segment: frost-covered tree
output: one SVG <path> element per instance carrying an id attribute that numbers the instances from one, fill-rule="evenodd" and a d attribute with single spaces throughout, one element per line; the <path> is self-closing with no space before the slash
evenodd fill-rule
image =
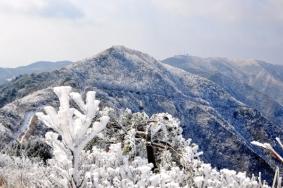
<path id="1" fill-rule="evenodd" d="M 182 129 L 178 120 L 167 113 L 154 114 L 151 118 L 144 113 L 133 113 L 128 109 L 118 116 L 110 113 L 111 120 L 108 127 L 104 133 L 104 141 L 111 143 L 121 143 L 123 154 L 128 164 L 131 165 L 131 162 L 138 158 L 144 159 L 143 161 L 148 160 L 147 146 L 152 146 L 157 170 L 153 172 L 152 169 L 147 177 L 142 183 L 147 186 L 160 187 L 196 187 L 200 188 L 209 187 L 227 187 L 236 188 L 240 187 L 247 188 L 265 188 L 269 187 L 258 177 L 249 178 L 244 172 L 236 172 L 232 170 L 224 169 L 219 171 L 201 161 L 199 157 L 202 153 L 198 151 L 198 145 L 191 143 L 191 139 L 185 140 L 182 136 Z M 106 175 L 97 176 L 103 179 L 110 178 L 111 181 L 105 180 L 108 186 L 113 186 L 110 182 L 119 182 L 124 181 L 118 173 L 112 176 Z M 126 178 L 129 183 L 130 187 L 136 187 L 131 184 L 131 172 Z M 107 151 L 107 155 L 112 155 L 119 150 Z M 98 139 L 96 143 L 103 145 L 103 141 Z M 130 166 L 120 166 L 120 168 L 133 168 Z M 102 169 L 102 162 L 94 162 L 94 164 L 100 164 Z M 146 163 L 141 163 L 138 165 L 142 166 Z M 103 153 L 103 151 L 93 153 Z M 153 182 L 147 180 L 157 180 Z M 100 159 L 105 162 L 108 160 Z M 164 181 L 168 183 L 164 185 Z M 150 140 L 148 137 L 150 134 Z M 159 184 L 158 182 L 163 182 Z"/>
<path id="2" fill-rule="evenodd" d="M 84 172 L 80 170 L 81 159 L 80 158 L 81 153 L 88 143 L 104 129 L 109 120 L 107 115 L 102 116 L 98 119 L 95 119 L 99 110 L 99 105 L 100 101 L 95 99 L 95 91 L 89 91 L 86 95 L 86 102 L 84 102 L 81 95 L 75 92 L 71 92 L 71 87 L 67 86 L 60 87 L 55 87 L 54 92 L 58 97 L 60 102 L 59 111 L 57 112 L 54 107 L 49 106 L 45 107 L 43 112 L 36 113 L 37 117 L 49 127 L 53 129 L 54 132 L 47 132 L 45 136 L 46 137 L 46 141 L 53 149 L 54 159 L 50 160 L 50 162 L 54 168 L 57 168 L 61 174 L 54 175 L 54 179 L 58 179 L 58 175 L 63 179 L 60 180 L 63 186 L 80 187 L 84 185 Z M 78 107 L 78 109 L 72 108 L 70 106 L 70 97 Z"/>

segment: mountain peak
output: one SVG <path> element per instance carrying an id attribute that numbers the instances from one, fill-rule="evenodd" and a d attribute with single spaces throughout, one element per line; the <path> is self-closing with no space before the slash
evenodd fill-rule
<path id="1" fill-rule="evenodd" d="M 127 47 L 122 45 L 115 45 L 113 46 L 112 46 L 101 53 L 105 53 L 110 55 L 113 54 L 131 54 L 142 53 L 138 51 Z"/>
<path id="2" fill-rule="evenodd" d="M 109 50 L 123 51 L 127 51 L 131 50 L 131 49 L 125 46 L 121 45 L 114 45 L 110 47 Z"/>
<path id="3" fill-rule="evenodd" d="M 119 45 L 116 45 L 112 46 L 96 56 L 100 56 L 101 54 L 112 55 L 118 54 L 121 55 L 129 57 L 127 58 L 133 57 L 140 58 L 145 61 L 149 61 L 156 62 L 157 60 L 153 57 L 150 55 L 135 49 L 126 47 L 127 46 Z"/>
<path id="4" fill-rule="evenodd" d="M 124 67 L 128 67 L 128 68 L 139 65 L 140 66 L 142 65 L 147 67 L 150 66 L 155 66 L 160 63 L 156 60 L 156 59 L 149 55 L 137 50 L 133 49 L 120 45 L 115 45 L 103 51 L 92 57 L 85 59 L 82 60 L 70 66 L 69 68 L 82 67 L 80 66 L 87 65 L 93 67 L 93 66 L 98 67 L 112 67 L 119 65 Z"/>

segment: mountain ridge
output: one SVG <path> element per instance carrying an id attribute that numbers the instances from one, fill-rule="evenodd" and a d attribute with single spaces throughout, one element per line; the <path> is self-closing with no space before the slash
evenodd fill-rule
<path id="1" fill-rule="evenodd" d="M 39 61 L 25 66 L 21 66 L 14 68 L 1 68 L 0 66 L 0 84 L 6 83 L 14 79 L 18 76 L 25 74 L 39 73 L 46 72 L 51 72 L 55 70 L 59 69 L 68 65 L 72 63 L 71 61 L 57 61 L 53 62 L 49 61 Z"/>
<path id="2" fill-rule="evenodd" d="M 280 86 L 271 83 L 273 82 L 263 78 L 267 77 L 273 77 L 274 74 L 263 76 L 257 81 L 256 74 L 264 71 L 260 66 L 274 67 L 282 67 L 282 76 L 283 74 L 283 66 L 273 65 L 260 61 L 252 60 L 240 61 L 235 61 L 224 58 L 203 58 L 192 56 L 179 55 L 163 60 L 162 62 L 182 69 L 186 71 L 209 79 L 223 88 L 235 98 L 240 101 L 262 112 L 268 119 L 276 124 L 282 124 L 283 122 L 282 116 L 283 112 L 283 107 L 281 104 L 281 97 L 275 97 L 278 95 L 280 89 L 269 90 L 267 87 L 263 87 L 263 85 L 270 85 L 271 88 L 280 88 Z M 263 84 L 259 82 L 263 81 Z M 281 70 L 279 69 L 275 71 Z"/>
<path id="3" fill-rule="evenodd" d="M 219 168 L 228 168 L 255 174 L 262 170 L 263 175 L 270 178 L 273 174 L 275 162 L 261 150 L 250 144 L 252 140 L 268 141 L 283 133 L 277 126 L 269 121 L 257 111 L 247 106 L 233 97 L 218 85 L 207 79 L 174 67 L 163 64 L 152 57 L 141 52 L 123 47 L 112 47 L 91 58 L 75 63 L 64 68 L 50 73 L 43 73 L 30 76 L 22 76 L 5 85 L 0 86 L 0 102 L 1 106 L 0 113 L 0 121 L 15 134 L 20 129 L 27 113 L 39 111 L 45 104 L 51 104 L 56 106 L 58 102 L 51 90 L 52 87 L 60 85 L 69 85 L 83 93 L 90 90 L 95 90 L 103 105 L 119 109 L 129 108 L 134 111 L 144 111 L 149 114 L 161 112 L 168 112 L 179 118 L 183 126 L 183 134 L 185 138 L 192 138 L 204 152 L 203 160 Z M 8 99 L 9 91 L 14 91 L 14 96 Z"/>

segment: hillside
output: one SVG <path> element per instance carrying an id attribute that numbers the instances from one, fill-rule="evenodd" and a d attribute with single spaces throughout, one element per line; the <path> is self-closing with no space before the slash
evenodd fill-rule
<path id="1" fill-rule="evenodd" d="M 238 100 L 259 111 L 268 119 L 276 124 L 281 125 L 283 122 L 283 109 L 281 95 L 283 88 L 283 83 L 282 79 L 283 71 L 283 67 L 279 65 L 273 65 L 261 61 L 251 60 L 230 60 L 226 58 L 203 58 L 186 55 L 180 55 L 172 57 L 163 60 L 162 62 L 184 70 L 191 73 L 207 78 L 220 86 L 232 96 Z"/>
<path id="2" fill-rule="evenodd" d="M 161 112 L 167 112 L 179 118 L 183 127 L 183 137 L 191 139 L 200 146 L 200 150 L 205 152 L 201 159 L 218 168 L 227 168 L 257 174 L 261 171 L 264 177 L 271 178 L 275 164 L 274 160 L 260 149 L 250 144 L 252 140 L 268 141 L 279 135 L 283 135 L 283 131 L 278 126 L 267 119 L 258 111 L 237 100 L 221 87 L 210 80 L 171 66 L 163 64 L 147 54 L 120 46 L 115 46 L 91 58 L 70 65 L 65 68 L 49 73 L 36 74 L 28 76 L 21 76 L 5 85 L 0 86 L 0 120 L 5 127 L 12 131 L 13 136 L 17 137 L 25 128 L 25 123 L 30 116 L 47 104 L 57 105 L 55 95 L 51 92 L 52 87 L 60 85 L 69 85 L 81 92 L 92 90 L 97 91 L 97 96 L 104 106 L 110 106 L 117 109 L 130 108 L 133 112 L 144 111 L 150 115 Z"/>

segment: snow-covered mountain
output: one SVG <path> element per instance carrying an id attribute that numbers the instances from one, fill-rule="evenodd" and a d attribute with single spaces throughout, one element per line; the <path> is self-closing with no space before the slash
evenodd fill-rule
<path id="1" fill-rule="evenodd" d="M 231 60 L 224 58 L 203 58 L 186 55 L 180 55 L 172 57 L 163 60 L 162 62 L 182 69 L 188 72 L 202 76 L 214 82 L 227 91 L 231 95 L 238 100 L 259 111 L 271 121 L 279 125 L 283 124 L 283 102 L 282 98 L 283 88 L 283 66 L 279 65 L 274 65 L 255 60 Z"/>
<path id="2" fill-rule="evenodd" d="M 73 62 L 67 61 L 59 61 L 55 62 L 43 61 L 39 61 L 26 66 L 16 67 L 18 68 L 0 68 L 0 84 L 2 84 L 7 82 L 11 80 L 20 75 L 26 74 L 37 73 L 46 72 L 50 72 L 59 69 L 72 63 Z"/>
<path id="3" fill-rule="evenodd" d="M 60 85 L 69 85 L 81 92 L 92 90 L 97 91 L 97 98 L 101 100 L 103 105 L 119 108 L 129 108 L 134 111 L 144 111 L 150 115 L 159 112 L 168 112 L 180 119 L 184 130 L 183 135 L 187 138 L 192 138 L 193 142 L 197 143 L 204 152 L 202 159 L 216 167 L 234 169 L 238 171 L 245 171 L 256 174 L 261 171 L 264 177 L 272 177 L 275 161 L 260 149 L 249 143 L 254 140 L 265 142 L 272 140 L 277 136 L 283 136 L 283 130 L 278 125 L 264 117 L 260 112 L 250 107 L 234 97 L 219 85 L 205 78 L 160 62 L 147 54 L 120 46 L 115 46 L 91 58 L 75 63 L 64 68 L 53 72 L 21 76 L 10 82 L 0 87 L 0 121 L 4 130 L 15 138 L 24 130 L 28 118 L 47 104 L 57 105 L 56 98 L 51 89 L 52 87 Z"/>

